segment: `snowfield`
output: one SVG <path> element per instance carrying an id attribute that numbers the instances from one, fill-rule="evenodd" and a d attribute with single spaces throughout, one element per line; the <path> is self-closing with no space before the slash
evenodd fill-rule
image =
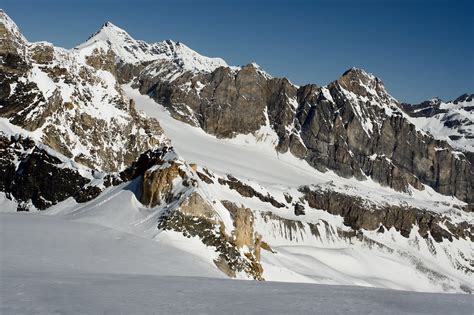
<path id="1" fill-rule="evenodd" d="M 101 226 L 53 216 L 0 213 L 0 314 L 155 314 L 160 313 L 201 314 L 274 313 L 278 314 L 317 313 L 331 314 L 352 313 L 383 314 L 472 314 L 474 299 L 468 295 L 419 293 L 347 286 L 333 286 L 293 283 L 261 282 L 218 279 L 222 274 L 197 257 L 167 245 Z"/>

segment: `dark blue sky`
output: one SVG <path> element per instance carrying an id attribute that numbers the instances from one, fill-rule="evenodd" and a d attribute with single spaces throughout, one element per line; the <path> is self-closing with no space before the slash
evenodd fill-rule
<path id="1" fill-rule="evenodd" d="M 297 0 L 255 1 L 139 0 L 0 0 L 0 5 L 15 21 L 30 41 L 46 40 L 63 47 L 70 48 L 82 42 L 108 20 L 126 30 L 136 39 L 143 39 L 150 42 L 171 39 L 183 42 L 203 55 L 223 57 L 230 65 L 242 65 L 255 61 L 273 76 L 285 76 L 297 84 L 315 83 L 323 85 L 338 78 L 345 70 L 353 66 L 363 68 L 381 78 L 392 95 L 402 101 L 415 102 L 437 96 L 449 101 L 465 92 L 474 93 L 474 1 L 440 0 L 427 1 L 417 0 L 363 0 L 305 1 Z"/>

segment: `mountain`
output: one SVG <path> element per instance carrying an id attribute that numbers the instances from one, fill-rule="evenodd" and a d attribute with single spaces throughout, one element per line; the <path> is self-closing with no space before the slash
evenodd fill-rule
<path id="1" fill-rule="evenodd" d="M 3 211 L 42 211 L 37 214 L 96 224 L 121 231 L 187 252 L 213 271 L 232 278 L 358 285 L 433 292 L 471 292 L 473 265 L 473 169 L 470 157 L 472 139 L 465 137 L 465 146 L 461 148 L 441 137 L 417 123 L 416 108 L 399 102 L 388 93 L 380 79 L 361 69 L 351 68 L 335 81 L 323 87 L 313 84 L 297 87 L 285 78 L 274 78 L 255 64 L 236 67 L 227 65 L 222 59 L 204 57 L 181 43 L 166 41 L 151 44 L 135 39 L 109 21 L 85 42 L 70 50 L 59 48 L 47 43 L 29 43 L 12 20 L 2 11 L 0 15 L 0 205 Z M 457 101 L 464 113 L 470 111 L 468 97 Z M 441 118 L 430 114 L 431 125 Z"/>
<path id="2" fill-rule="evenodd" d="M 44 42 L 38 43 L 30 43 L 20 34 L 17 25 L 2 11 L 0 17 L 3 26 L 0 30 L 2 41 L 1 55 L 2 59 L 0 79 L 1 83 L 0 115 L 2 116 L 1 125 L 12 124 L 22 128 L 28 136 L 71 158 L 77 162 L 101 171 L 117 171 L 129 164 L 141 153 L 161 142 L 163 136 L 158 122 L 146 118 L 135 110 L 133 104 L 123 94 L 114 75 L 97 67 L 89 66 L 93 61 L 84 62 L 83 56 L 75 51 L 69 51 Z"/>
<path id="3" fill-rule="evenodd" d="M 465 94 L 452 101 L 446 102 L 436 98 L 415 105 L 407 104 L 401 104 L 404 111 L 411 117 L 410 121 L 422 130 L 436 138 L 448 142 L 453 148 L 463 152 L 470 152 L 472 157 L 474 150 L 474 95 Z"/>

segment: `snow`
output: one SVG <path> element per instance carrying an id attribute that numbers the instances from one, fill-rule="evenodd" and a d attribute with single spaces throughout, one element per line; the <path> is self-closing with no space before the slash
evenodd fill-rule
<path id="1" fill-rule="evenodd" d="M 274 253 L 262 251 L 262 260 L 265 280 L 274 281 L 303 282 L 311 283 L 357 285 L 432 292 L 446 291 L 459 293 L 459 285 L 468 283 L 469 276 L 451 271 L 448 251 L 445 256 L 442 246 L 436 244 L 436 250 L 440 253 L 434 258 L 423 244 L 415 248 L 395 231 L 388 232 L 382 236 L 375 234 L 371 237 L 391 248 L 417 255 L 423 255 L 423 260 L 414 264 L 405 256 L 382 250 L 372 249 L 359 242 L 349 242 L 334 235 L 334 227 L 343 227 L 343 220 L 324 211 L 306 208 L 306 215 L 297 217 L 286 208 L 277 209 L 257 198 L 246 198 L 218 183 L 209 185 L 200 185 L 197 189 L 198 193 L 214 206 L 219 219 L 224 222 L 226 231 L 230 235 L 234 227 L 228 212 L 218 200 L 230 200 L 254 209 L 255 229 L 272 248 Z M 80 224 L 77 229 L 89 229 L 88 225 L 101 226 L 105 234 L 110 230 L 127 234 L 139 239 L 146 243 L 155 242 L 158 246 L 171 247 L 188 254 L 203 264 L 208 272 L 217 271 L 213 263 L 216 256 L 213 247 L 206 247 L 198 238 L 185 238 L 181 233 L 157 230 L 158 219 L 167 205 L 150 208 L 144 206 L 138 201 L 140 178 L 131 182 L 108 188 L 98 197 L 89 202 L 78 204 L 71 198 L 36 214 L 54 218 L 56 224 L 63 226 L 76 233 L 74 229 L 66 226 L 76 223 Z M 455 282 L 443 289 L 437 281 L 433 282 L 416 268 L 427 264 L 430 269 L 451 277 Z M 296 230 L 290 231 L 276 219 L 263 217 L 268 212 L 286 219 L 299 221 L 303 227 Z M 2 211 L 13 212 L 16 206 L 3 195 L 0 199 L 0 205 L 7 205 Z M 466 253 L 472 252 L 473 248 L 464 241 L 456 241 L 455 247 Z M 315 238 L 310 232 L 307 222 L 317 224 L 321 238 Z M 256 190 L 266 196 L 266 189 L 255 182 L 245 182 Z M 285 202 L 281 192 L 274 188 L 270 193 L 280 202 Z M 58 234 L 64 239 L 62 227 L 58 231 L 49 226 L 51 238 Z M 174 185 L 175 195 L 181 194 L 179 185 Z M 299 193 L 295 190 L 290 192 L 294 198 L 298 198 Z M 80 251 L 82 245 L 73 245 Z M 60 261 L 61 265 L 68 265 L 68 262 Z M 21 216 L 27 220 L 33 216 Z M 86 243 L 89 239 L 80 236 Z M 386 271 L 397 270 L 396 274 Z M 46 243 L 51 241 L 43 238 Z M 103 232 L 97 232 L 97 237 Z M 350 262 L 350 268 L 346 264 Z"/>
<path id="2" fill-rule="evenodd" d="M 4 192 L 0 192 L 0 213 L 9 213 L 7 212 L 13 213 L 17 211 L 17 203 L 7 198 L 5 193 Z"/>
<path id="3" fill-rule="evenodd" d="M 329 89 L 326 87 L 322 87 L 321 90 L 322 94 L 326 100 L 327 100 L 334 103 L 334 101 L 331 94 L 330 93 Z"/>
<path id="4" fill-rule="evenodd" d="M 1 213 L 0 218 L 2 247 L 1 264 L 2 273 L 16 272 L 75 273 L 133 274 L 222 277 L 221 273 L 215 268 L 209 268 L 208 263 L 194 256 L 162 243 L 158 243 L 152 240 L 98 225 L 82 222 L 68 220 L 63 217 L 47 216 L 36 214 L 7 214 Z"/>
<path id="5" fill-rule="evenodd" d="M 184 71 L 202 71 L 211 72 L 217 68 L 222 66 L 226 67 L 228 66 L 224 60 L 220 58 L 211 58 L 203 56 L 181 43 L 168 40 L 156 43 L 150 44 L 140 40 L 133 39 L 127 32 L 108 21 L 98 32 L 90 37 L 85 43 L 78 45 L 74 50 L 78 52 L 80 59 L 84 61 L 87 56 L 91 55 L 94 49 L 101 49 L 106 53 L 110 48 L 123 63 L 136 63 L 148 61 L 164 60 L 174 62 L 178 60 Z"/>
<path id="6" fill-rule="evenodd" d="M 436 258 L 430 254 L 424 241 L 419 241 L 419 247 L 410 246 L 409 240 L 402 237 L 396 231 L 391 230 L 382 235 L 376 235 L 376 232 L 364 232 L 371 238 L 392 249 L 397 249 L 393 252 L 382 248 L 370 247 L 358 241 L 348 242 L 334 235 L 321 224 L 317 227 L 321 233 L 321 238 L 313 238 L 309 233 L 297 235 L 291 242 L 282 235 L 271 234 L 272 225 L 262 221 L 256 225 L 261 228 L 263 239 L 272 244 L 273 254 L 266 251 L 262 252 L 262 263 L 264 270 L 264 277 L 269 280 L 306 282 L 310 283 L 355 285 L 370 287 L 379 287 L 403 290 L 429 292 L 456 292 L 459 285 L 468 286 L 472 278 L 459 271 L 453 271 L 448 255 L 444 253 L 442 249 L 436 245 L 439 253 Z M 453 282 L 444 282 L 427 275 L 424 268 L 451 278 Z M 474 250 L 470 244 L 466 246 L 460 243 L 455 245 L 467 252 Z M 291 273 L 286 276 L 282 270 Z M 413 233 L 412 241 L 417 235 Z M 307 229 L 302 232 L 310 231 Z"/>
<path id="7" fill-rule="evenodd" d="M 257 63 L 253 62 L 250 65 L 256 69 L 258 73 L 267 79 L 269 79 L 268 80 L 273 78 L 270 74 L 263 70 Z M 236 70 L 238 69 L 234 67 L 234 70 Z"/>
<path id="8" fill-rule="evenodd" d="M 9 121 L 7 118 L 0 117 L 0 134 L 2 133 L 9 136 L 24 135 L 29 136 L 33 138 L 35 138 L 34 133 L 26 130 L 11 123 Z"/>
<path id="9" fill-rule="evenodd" d="M 52 95 L 56 88 L 55 84 L 51 78 L 45 73 L 39 69 L 39 68 L 36 64 L 31 71 L 31 74 L 29 80 L 35 82 L 45 98 L 46 99 L 47 99 L 52 96 Z"/>
<path id="10" fill-rule="evenodd" d="M 222 275 L 208 269 L 206 263 L 195 257 L 172 247 L 115 230 L 91 224 L 32 214 L 0 214 L 0 269 L 0 314 L 40 314 L 63 313 L 69 314 L 126 313 L 173 313 L 186 314 L 207 313 L 211 314 L 232 313 L 246 313 L 250 314 L 273 313 L 285 314 L 312 313 L 319 310 L 329 313 L 432 314 L 472 314 L 473 299 L 468 295 L 418 293 L 344 286 L 331 286 L 295 283 L 258 282 L 216 279 Z"/>

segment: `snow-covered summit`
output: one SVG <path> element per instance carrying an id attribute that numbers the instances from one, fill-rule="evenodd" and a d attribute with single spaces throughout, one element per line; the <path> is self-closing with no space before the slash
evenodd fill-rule
<path id="1" fill-rule="evenodd" d="M 0 9 L 0 39 L 3 47 L 1 49 L 11 45 L 13 43 L 16 47 L 16 45 L 28 43 L 25 37 L 21 33 L 19 28 L 16 24 L 6 13 L 3 9 Z"/>
<path id="2" fill-rule="evenodd" d="M 90 36 L 88 40 L 74 48 L 81 54 L 87 56 L 91 55 L 96 49 L 101 49 L 114 52 L 120 62 L 134 64 L 142 62 L 162 60 L 173 62 L 188 71 L 200 71 L 211 72 L 217 68 L 222 66 L 227 67 L 227 63 L 222 58 L 211 58 L 201 55 L 180 42 L 176 42 L 169 40 L 150 44 L 141 40 L 135 40 L 124 30 L 109 22 L 105 22 L 99 31 Z"/>
<path id="3" fill-rule="evenodd" d="M 3 9 L 0 9 L 0 23 L 1 23 L 9 30 L 19 30 L 18 26 L 16 24 L 6 13 Z"/>

